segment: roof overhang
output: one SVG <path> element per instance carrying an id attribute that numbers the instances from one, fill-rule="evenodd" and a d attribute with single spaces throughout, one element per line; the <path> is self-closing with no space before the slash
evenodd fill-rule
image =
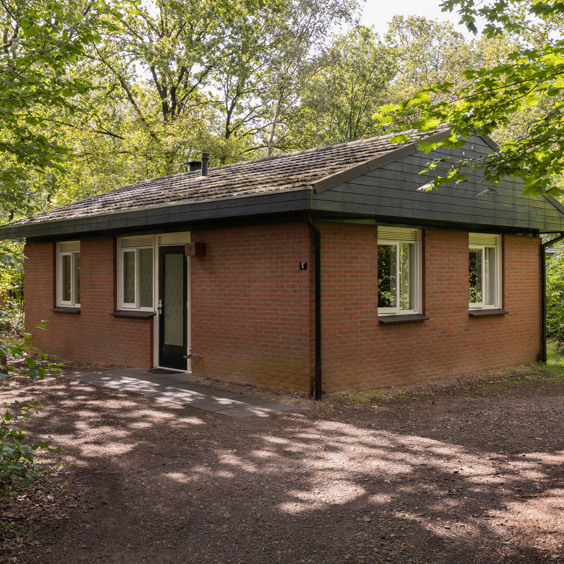
<path id="1" fill-rule="evenodd" d="M 103 235 L 111 235 L 140 229 L 165 228 L 200 222 L 234 218 L 244 218 L 306 211 L 310 209 L 312 189 L 308 189 L 293 191 L 256 195 L 220 200 L 208 200 L 200 202 L 178 202 L 164 206 L 145 208 L 125 212 L 107 213 L 80 218 L 76 218 L 37 223 L 0 227 L 0 239 L 47 238 L 67 238 Z"/>

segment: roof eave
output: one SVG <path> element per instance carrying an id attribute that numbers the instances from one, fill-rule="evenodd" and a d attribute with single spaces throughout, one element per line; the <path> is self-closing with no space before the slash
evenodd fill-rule
<path id="1" fill-rule="evenodd" d="M 311 206 L 311 188 L 268 194 L 255 195 L 219 200 L 210 200 L 145 208 L 132 211 L 99 214 L 92 216 L 13 226 L 0 227 L 0 240 L 31 238 L 62 238 L 92 236 L 103 234 L 116 234 L 129 230 L 160 227 L 164 228 L 189 223 L 229 218 L 240 218 L 264 215 L 308 211 Z"/>

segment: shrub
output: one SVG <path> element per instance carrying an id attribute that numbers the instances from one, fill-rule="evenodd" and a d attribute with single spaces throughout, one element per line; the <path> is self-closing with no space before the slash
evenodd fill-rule
<path id="1" fill-rule="evenodd" d="M 548 255 L 546 261 L 546 291 L 547 333 L 550 338 L 555 340 L 560 347 L 564 342 L 564 248 L 560 247 L 555 247 L 556 252 Z"/>
<path id="2" fill-rule="evenodd" d="M 52 452 L 60 452 L 59 448 L 51 447 L 48 443 L 41 441 L 33 442 L 29 441 L 25 431 L 18 425 L 29 418 L 27 417 L 45 404 L 35 399 L 27 402 L 10 404 L 3 402 L 0 411 L 0 495 L 6 495 L 12 489 L 24 487 L 34 482 L 42 473 L 45 468 L 35 463 L 35 451 L 40 449 Z M 48 369 L 55 370 L 60 369 L 58 365 L 47 362 L 47 355 L 39 355 L 45 362 L 38 362 L 34 357 L 29 355 L 30 348 L 26 344 L 26 340 L 30 336 L 25 334 L 23 339 L 16 340 L 10 339 L 0 343 L 0 386 L 7 381 L 17 377 L 38 378 L 44 378 Z M 19 367 L 15 362 L 23 363 L 23 367 Z"/>
<path id="3" fill-rule="evenodd" d="M 0 246 L 0 331 L 19 332 L 23 331 L 23 249 L 21 244 L 11 243 L 2 243 Z"/>

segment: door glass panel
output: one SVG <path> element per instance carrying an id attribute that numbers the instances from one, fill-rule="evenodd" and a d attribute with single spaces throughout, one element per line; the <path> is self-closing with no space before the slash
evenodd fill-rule
<path id="1" fill-rule="evenodd" d="M 153 307 L 153 249 L 140 249 L 139 253 L 140 261 L 140 307 L 144 307 L 149 308 Z"/>
<path id="2" fill-rule="evenodd" d="M 185 304 L 183 304 L 184 288 L 184 263 L 185 257 L 181 254 L 165 254 L 164 257 L 164 326 L 164 344 L 169 345 L 184 346 L 184 314 Z"/>

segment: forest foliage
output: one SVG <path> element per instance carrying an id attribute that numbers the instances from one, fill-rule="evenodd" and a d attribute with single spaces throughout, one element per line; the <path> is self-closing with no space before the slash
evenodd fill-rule
<path id="1" fill-rule="evenodd" d="M 564 19 L 564 3 L 554 0 L 447 0 L 442 4 L 445 9 L 456 10 L 469 31 L 476 33 L 481 26 L 483 40 L 491 46 L 499 42 L 500 50 L 490 53 L 488 63 L 467 67 L 461 74 L 462 79 L 457 82 L 446 79 L 420 90 L 414 97 L 383 107 L 380 111 L 381 121 L 400 129 L 408 123 L 421 131 L 434 129 L 438 123 L 448 123 L 451 128 L 451 136 L 433 146 L 461 147 L 466 139 L 475 132 L 491 136 L 500 143 L 500 151 L 478 159 L 468 159 L 452 163 L 448 173 L 437 177 L 431 187 L 465 180 L 473 169 L 479 168 L 491 185 L 508 176 L 523 178 L 524 194 L 532 196 L 562 194 L 562 177 L 564 173 L 564 41 L 562 33 Z"/>
<path id="2" fill-rule="evenodd" d="M 469 80 L 462 72 L 471 69 L 475 72 L 506 62 L 518 40 L 516 35 L 470 38 L 448 24 L 417 17 L 395 17 L 383 37 L 358 24 L 362 3 L 358 0 L 93 0 L 31 1 L 1 0 L 0 5 L 1 44 L 0 55 L 0 109 L 4 143 L 0 148 L 1 222 L 107 191 L 140 179 L 185 171 L 187 162 L 198 158 L 202 151 L 210 151 L 213 165 L 363 138 L 398 130 L 398 124 L 384 125 L 373 118 L 383 105 L 403 103 L 421 89 L 444 83 L 462 89 Z M 445 90 L 436 93 L 436 101 L 450 104 L 453 96 Z"/>

